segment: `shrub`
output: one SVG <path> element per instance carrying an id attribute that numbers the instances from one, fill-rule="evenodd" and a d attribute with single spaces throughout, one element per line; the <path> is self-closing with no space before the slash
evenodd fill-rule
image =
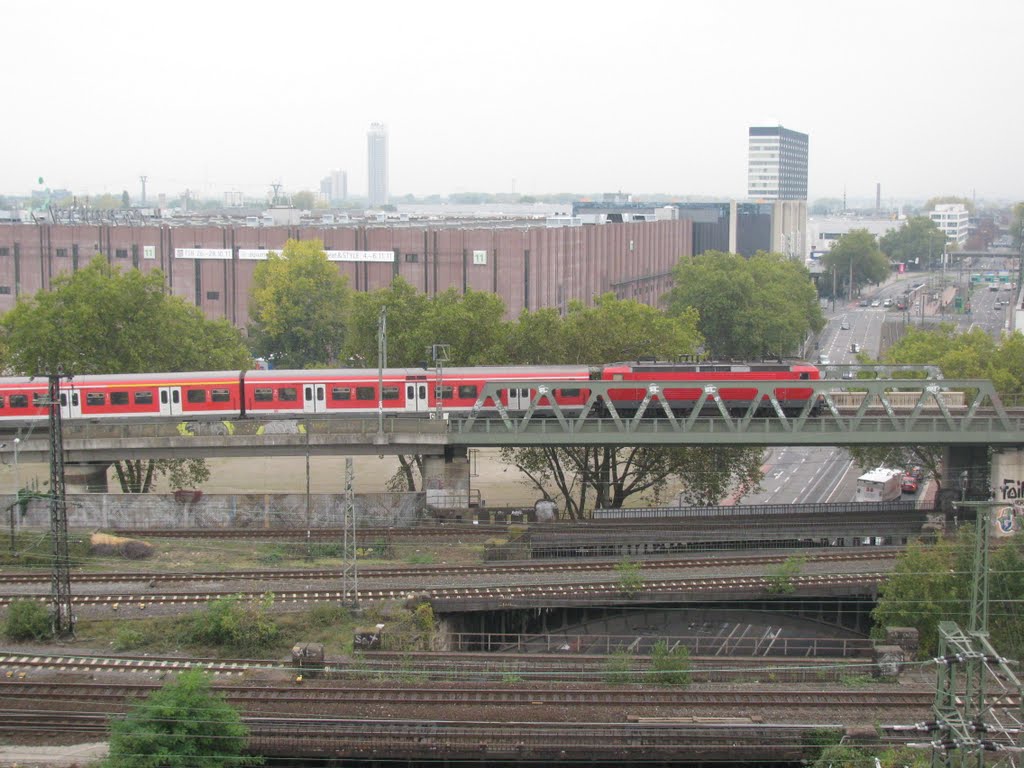
<path id="1" fill-rule="evenodd" d="M 278 639 L 280 629 L 268 613 L 273 604 L 273 595 L 269 593 L 260 598 L 244 601 L 237 597 L 220 598 L 211 602 L 205 611 L 196 614 L 188 625 L 186 642 L 219 646 L 245 653 L 253 653 L 265 650 Z"/>
<path id="2" fill-rule="evenodd" d="M 53 635 L 52 623 L 49 610 L 43 603 L 29 599 L 14 600 L 9 606 L 7 617 L 4 628 L 4 634 L 8 639 L 18 641 L 39 641 L 51 639 Z"/>
<path id="3" fill-rule="evenodd" d="M 774 594 L 789 594 L 795 591 L 795 587 L 792 582 L 793 578 L 800 574 L 806 562 L 806 558 L 802 556 L 791 556 L 777 566 L 767 571 L 766 576 L 768 583 L 768 591 Z"/>
<path id="4" fill-rule="evenodd" d="M 654 682 L 661 685 L 687 685 L 690 681 L 690 660 L 688 648 L 680 644 L 670 650 L 666 641 L 658 641 L 652 649 L 651 676 Z"/>
<path id="5" fill-rule="evenodd" d="M 333 626 L 344 623 L 349 617 L 349 612 L 347 608 L 337 605 L 324 603 L 314 606 L 308 613 L 308 622 L 311 627 L 324 628 Z"/>
<path id="6" fill-rule="evenodd" d="M 135 649 L 143 645 L 146 640 L 145 634 L 139 630 L 128 626 L 123 626 L 118 629 L 113 640 L 113 647 L 115 651 L 123 651 Z"/>
<path id="7" fill-rule="evenodd" d="M 422 632 L 429 633 L 433 631 L 435 619 L 433 610 L 431 604 L 427 603 L 422 603 L 415 608 L 414 615 L 414 622 L 417 628 Z"/>
<path id="8" fill-rule="evenodd" d="M 634 662 L 634 655 L 622 647 L 612 652 L 608 657 L 604 665 L 604 679 L 608 684 L 617 685 L 627 684 L 635 681 Z"/>
<path id="9" fill-rule="evenodd" d="M 637 593 L 643 588 L 644 582 L 639 563 L 624 559 L 615 566 L 615 569 L 618 574 L 618 583 L 621 590 L 626 596 L 631 597 Z"/>

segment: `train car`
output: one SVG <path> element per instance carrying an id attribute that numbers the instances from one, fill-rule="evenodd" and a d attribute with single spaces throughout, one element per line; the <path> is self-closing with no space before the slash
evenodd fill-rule
<path id="1" fill-rule="evenodd" d="M 477 403 L 485 385 L 494 382 L 520 382 L 526 380 L 557 383 L 582 383 L 589 380 L 590 369 L 582 366 L 495 367 L 447 368 L 440 372 L 418 368 L 388 368 L 383 371 L 383 389 L 376 369 L 334 369 L 293 371 L 265 370 L 246 372 L 243 379 L 244 414 L 249 416 L 300 413 L 329 413 L 359 415 L 375 414 L 381 404 L 387 414 L 429 414 L 437 408 L 438 400 L 446 413 L 470 412 Z M 503 406 L 512 411 L 525 411 L 536 396 L 536 388 L 510 387 L 499 389 L 499 398 Z M 590 393 L 581 387 L 560 387 L 553 390 L 560 407 L 580 409 Z M 489 399 L 483 403 L 482 412 L 497 412 L 497 405 Z M 537 408 L 538 412 L 550 411 L 550 406 L 543 402 Z"/>
<path id="2" fill-rule="evenodd" d="M 606 381 L 676 381 L 683 382 L 726 381 L 777 380 L 781 382 L 821 380 L 819 368 L 807 363 L 691 363 L 683 364 L 638 362 L 609 365 L 603 368 L 601 378 Z M 665 388 L 663 394 L 675 414 L 689 414 L 704 390 L 700 385 L 691 387 Z M 781 386 L 775 390 L 775 395 L 787 416 L 799 413 L 813 394 L 812 389 L 795 386 Z M 719 393 L 728 410 L 734 415 L 744 415 L 757 392 L 753 387 L 721 387 Z M 646 394 L 646 389 L 624 389 L 612 391 L 610 398 L 620 414 L 634 414 Z M 766 399 L 758 409 L 763 412 L 772 408 Z"/>
<path id="3" fill-rule="evenodd" d="M 86 375 L 60 380 L 61 418 L 76 419 L 132 418 L 168 416 L 229 418 L 238 416 L 241 410 L 240 371 L 102 375 Z M 48 383 L 46 378 L 21 378 L 0 379 L 0 423 L 8 421 L 30 421 L 48 418 Z"/>

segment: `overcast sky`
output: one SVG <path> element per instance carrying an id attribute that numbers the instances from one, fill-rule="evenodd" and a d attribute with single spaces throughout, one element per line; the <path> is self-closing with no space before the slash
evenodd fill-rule
<path id="1" fill-rule="evenodd" d="M 260 196 L 278 179 L 288 192 L 314 188 L 331 169 L 348 170 L 350 194 L 367 194 L 367 128 L 376 120 L 389 128 L 391 195 L 471 191 L 536 193 L 617 191 L 745 197 L 748 126 L 780 124 L 810 135 L 809 197 L 872 197 L 879 181 L 885 201 L 949 194 L 1024 200 L 1024 99 L 1020 79 L 1024 33 L 1023 0 L 773 0 L 676 0 L 672 2 L 379 2 L 126 2 L 49 0 L 45 3 L 4 1 L 2 7 L 4 69 L 0 142 L 0 193 L 27 194 L 42 175 L 47 186 L 91 194 L 140 190 L 139 174 L 148 174 L 147 197 L 189 189 L 218 198 L 229 188 Z"/>

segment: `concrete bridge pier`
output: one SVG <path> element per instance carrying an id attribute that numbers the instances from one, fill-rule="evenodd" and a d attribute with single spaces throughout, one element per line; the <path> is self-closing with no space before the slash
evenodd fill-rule
<path id="1" fill-rule="evenodd" d="M 995 482 L 995 474 L 990 466 L 989 445 L 970 445 L 958 446 L 954 445 L 945 447 L 943 454 L 943 498 L 936 500 L 943 506 L 962 497 L 969 499 L 987 498 Z"/>
<path id="2" fill-rule="evenodd" d="M 66 493 L 108 493 L 107 472 L 112 462 L 85 462 L 83 463 L 65 463 L 65 487 Z"/>
<path id="3" fill-rule="evenodd" d="M 423 466 L 425 495 L 427 505 L 440 508 L 468 508 L 470 504 L 470 465 L 466 448 L 446 447 L 443 456 L 424 456 Z"/>
<path id="4" fill-rule="evenodd" d="M 992 455 L 991 462 L 990 488 L 995 501 L 1010 504 L 1024 504 L 1024 450 L 1006 448 L 996 449 Z"/>

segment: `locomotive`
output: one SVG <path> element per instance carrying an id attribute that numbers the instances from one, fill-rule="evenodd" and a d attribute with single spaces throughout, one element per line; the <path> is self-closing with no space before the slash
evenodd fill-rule
<path id="1" fill-rule="evenodd" d="M 785 412 L 798 412 L 813 395 L 813 389 L 799 386 L 799 382 L 821 379 L 819 368 L 807 363 L 665 363 L 638 361 L 595 366 L 500 366 L 444 368 L 442 372 L 420 368 L 386 368 L 383 373 L 367 368 L 307 370 L 248 370 L 77 376 L 60 381 L 61 418 L 97 420 L 145 417 L 172 417 L 225 420 L 250 417 L 319 414 L 370 416 L 382 409 L 388 415 L 429 414 L 439 406 L 447 413 L 497 413 L 493 400 L 477 403 L 485 384 L 509 382 L 498 390 L 501 404 L 510 413 L 523 413 L 533 404 L 538 415 L 551 410 L 537 395 L 537 387 L 546 386 L 563 413 L 580 412 L 589 399 L 588 381 L 636 383 L 637 387 L 614 388 L 608 396 L 620 416 L 634 413 L 645 396 L 649 382 L 678 383 L 678 387 L 665 387 L 663 395 L 676 414 L 685 415 L 702 395 L 702 382 L 736 382 L 736 387 L 720 387 L 720 395 L 727 408 L 735 412 L 745 411 L 758 390 L 742 386 L 743 381 L 779 380 L 775 395 Z M 8 376 L 0 379 L 0 422 L 43 420 L 48 415 L 46 379 Z"/>

